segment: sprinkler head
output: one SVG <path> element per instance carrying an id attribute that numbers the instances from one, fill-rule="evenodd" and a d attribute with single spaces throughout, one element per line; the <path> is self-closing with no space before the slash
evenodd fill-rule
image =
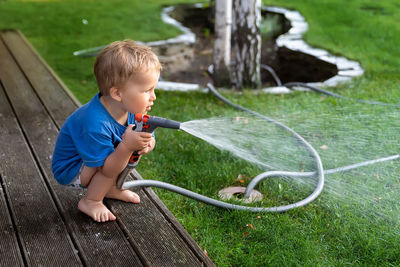
<path id="1" fill-rule="evenodd" d="M 263 194 L 262 194 L 258 191 L 253 189 L 251 192 L 249 197 L 247 198 L 243 197 L 247 187 L 243 187 L 239 186 L 237 187 L 228 187 L 221 190 L 220 190 L 218 194 L 221 199 L 226 200 L 234 198 L 247 204 L 249 203 L 258 202 L 262 200 L 263 198 Z"/>

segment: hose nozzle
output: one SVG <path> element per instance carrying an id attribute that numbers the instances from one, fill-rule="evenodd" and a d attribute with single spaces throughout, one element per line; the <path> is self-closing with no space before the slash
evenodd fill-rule
<path id="1" fill-rule="evenodd" d="M 135 131 L 150 132 L 150 133 L 154 131 L 157 127 L 167 128 L 174 129 L 180 129 L 180 122 L 179 122 L 172 120 L 167 119 L 160 117 L 145 115 L 139 114 L 141 113 L 136 113 L 135 116 L 135 123 L 137 127 L 140 126 L 143 128 L 139 129 L 135 129 Z"/>
<path id="2" fill-rule="evenodd" d="M 175 121 L 159 117 L 154 116 L 144 115 L 140 113 L 135 113 L 135 124 L 134 131 L 139 132 L 147 132 L 151 133 L 158 127 L 168 128 L 173 129 L 180 129 L 180 122 Z M 135 168 L 138 163 L 139 155 L 136 150 L 131 156 L 129 160 L 128 164 L 122 172 L 118 177 L 116 184 L 117 188 L 121 189 L 127 177 L 131 171 Z"/>

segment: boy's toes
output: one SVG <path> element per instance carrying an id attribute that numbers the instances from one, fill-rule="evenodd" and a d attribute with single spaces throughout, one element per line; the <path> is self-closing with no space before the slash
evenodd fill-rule
<path id="1" fill-rule="evenodd" d="M 133 192 L 132 191 L 131 202 L 132 202 L 136 204 L 140 203 L 140 199 L 139 195 Z"/>
<path id="2" fill-rule="evenodd" d="M 100 213 L 96 213 L 95 215 L 94 213 L 93 219 L 98 222 L 101 222 L 101 214 Z"/>
<path id="3" fill-rule="evenodd" d="M 101 201 L 94 201 L 84 198 L 83 197 L 78 204 L 78 209 L 92 218 L 94 221 L 99 222 L 105 222 L 111 220 L 115 220 L 116 218 L 107 208 Z"/>
<path id="4" fill-rule="evenodd" d="M 102 213 L 100 217 L 101 221 L 102 222 L 103 222 L 107 221 L 108 217 L 107 219 L 108 215 L 107 213 Z"/>
<path id="5" fill-rule="evenodd" d="M 100 214 L 98 222 L 106 222 L 111 220 L 115 220 L 117 218 L 109 211 L 101 213 L 101 216 Z"/>
<path id="6" fill-rule="evenodd" d="M 109 220 L 113 220 L 111 221 L 116 220 L 116 216 L 110 212 L 109 213 Z"/>
<path id="7" fill-rule="evenodd" d="M 103 214 L 105 213 L 101 212 L 103 213 L 99 213 L 97 216 L 97 220 L 95 221 L 100 222 L 104 222 L 103 217 L 104 219 L 104 215 Z"/>

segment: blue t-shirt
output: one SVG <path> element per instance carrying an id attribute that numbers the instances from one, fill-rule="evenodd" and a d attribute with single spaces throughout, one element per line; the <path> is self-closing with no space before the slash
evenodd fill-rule
<path id="1" fill-rule="evenodd" d="M 52 160 L 52 170 L 55 178 L 61 184 L 69 184 L 77 174 L 83 162 L 87 167 L 99 167 L 104 165 L 105 160 L 114 150 L 119 144 L 126 129 L 126 126 L 120 124 L 112 117 L 100 101 L 100 92 L 88 103 L 82 106 L 69 116 L 65 123 L 62 127 L 58 136 Z M 128 124 L 134 124 L 134 114 L 128 113 Z"/>

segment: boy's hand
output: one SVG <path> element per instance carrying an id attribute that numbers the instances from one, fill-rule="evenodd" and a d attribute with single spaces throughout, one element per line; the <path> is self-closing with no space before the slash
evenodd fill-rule
<path id="1" fill-rule="evenodd" d="M 155 145 L 155 140 L 153 137 L 148 145 L 149 146 L 139 151 L 138 154 L 141 155 L 146 154 L 150 152 L 154 149 Z"/>
<path id="2" fill-rule="evenodd" d="M 133 152 L 134 151 L 141 151 L 148 147 L 152 139 L 152 135 L 151 133 L 143 132 L 136 132 L 132 129 L 134 125 L 130 124 L 127 128 L 125 132 L 122 136 L 122 141 L 121 143 L 128 149 Z"/>

